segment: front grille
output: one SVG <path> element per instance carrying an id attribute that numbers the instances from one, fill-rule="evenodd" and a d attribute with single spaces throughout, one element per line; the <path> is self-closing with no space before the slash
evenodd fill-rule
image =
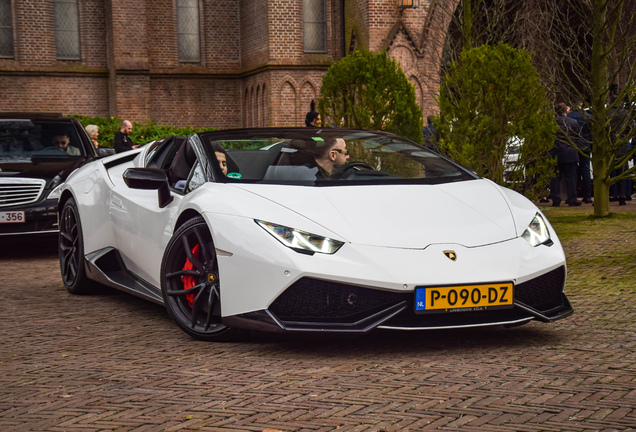
<path id="1" fill-rule="evenodd" d="M 283 321 L 346 322 L 353 322 L 396 304 L 405 299 L 403 294 L 390 292 L 309 278 L 302 278 L 291 286 L 274 301 L 269 309 L 278 318 Z"/>
<path id="2" fill-rule="evenodd" d="M 29 204 L 38 201 L 46 184 L 45 180 L 39 179 L 0 179 L 0 207 L 5 207 Z"/>
<path id="3" fill-rule="evenodd" d="M 561 294 L 563 290 L 565 279 L 565 267 L 562 266 L 547 273 L 528 281 L 515 286 L 515 299 L 539 311 L 545 311 L 557 307 L 561 305 Z"/>

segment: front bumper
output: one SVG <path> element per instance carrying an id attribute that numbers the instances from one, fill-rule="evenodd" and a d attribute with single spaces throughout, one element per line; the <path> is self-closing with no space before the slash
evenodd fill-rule
<path id="1" fill-rule="evenodd" d="M 565 280 L 565 265 L 515 286 L 513 309 L 470 312 L 459 311 L 431 314 L 415 314 L 414 293 L 397 293 L 308 278 L 299 280 L 274 301 L 268 309 L 223 318 L 223 322 L 230 327 L 254 330 L 357 333 L 364 333 L 376 328 L 396 330 L 428 330 L 502 325 L 511 326 L 524 324 L 532 320 L 551 322 L 572 315 L 573 309 L 563 291 Z"/>
<path id="2" fill-rule="evenodd" d="M 0 208 L 0 211 L 25 211 L 25 223 L 4 223 L 0 224 L 0 236 L 15 236 L 45 234 L 57 234 L 59 230 L 57 216 L 57 199 L 45 199 L 36 203 L 25 205 Z"/>

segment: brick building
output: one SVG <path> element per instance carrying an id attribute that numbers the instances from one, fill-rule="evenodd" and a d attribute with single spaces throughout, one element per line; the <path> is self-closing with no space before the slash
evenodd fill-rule
<path id="1" fill-rule="evenodd" d="M 420 0 L 417 9 L 398 9 L 398 0 L 0 0 L 0 111 L 50 111 L 91 116 L 114 116 L 140 121 L 148 119 L 167 124 L 226 128 L 260 126 L 302 126 L 311 101 L 319 96 L 322 75 L 331 64 L 356 48 L 387 51 L 399 61 L 415 88 L 425 115 L 436 109 L 432 94 L 436 88 L 437 66 L 441 50 L 438 28 L 445 25 L 443 9 L 428 0 Z M 447 7 L 456 5 L 456 0 L 447 0 Z"/>

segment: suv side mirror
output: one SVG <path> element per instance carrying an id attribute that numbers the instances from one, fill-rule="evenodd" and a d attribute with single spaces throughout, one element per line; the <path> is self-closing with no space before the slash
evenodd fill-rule
<path id="1" fill-rule="evenodd" d="M 174 199 L 171 195 L 167 177 L 163 170 L 156 168 L 129 168 L 123 173 L 123 178 L 127 186 L 132 189 L 151 190 L 157 190 L 159 207 L 162 208 L 166 207 Z"/>

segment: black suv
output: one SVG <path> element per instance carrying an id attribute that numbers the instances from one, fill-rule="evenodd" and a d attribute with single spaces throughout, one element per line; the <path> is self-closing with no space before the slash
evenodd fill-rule
<path id="1" fill-rule="evenodd" d="M 28 113 L 0 113 L 0 236 L 9 236 L 31 234 L 52 234 L 58 232 L 56 187 L 63 183 L 70 173 L 80 166 L 97 157 L 108 154 L 110 149 L 96 149 L 82 126 L 77 119 L 64 117 L 60 114 Z"/>

